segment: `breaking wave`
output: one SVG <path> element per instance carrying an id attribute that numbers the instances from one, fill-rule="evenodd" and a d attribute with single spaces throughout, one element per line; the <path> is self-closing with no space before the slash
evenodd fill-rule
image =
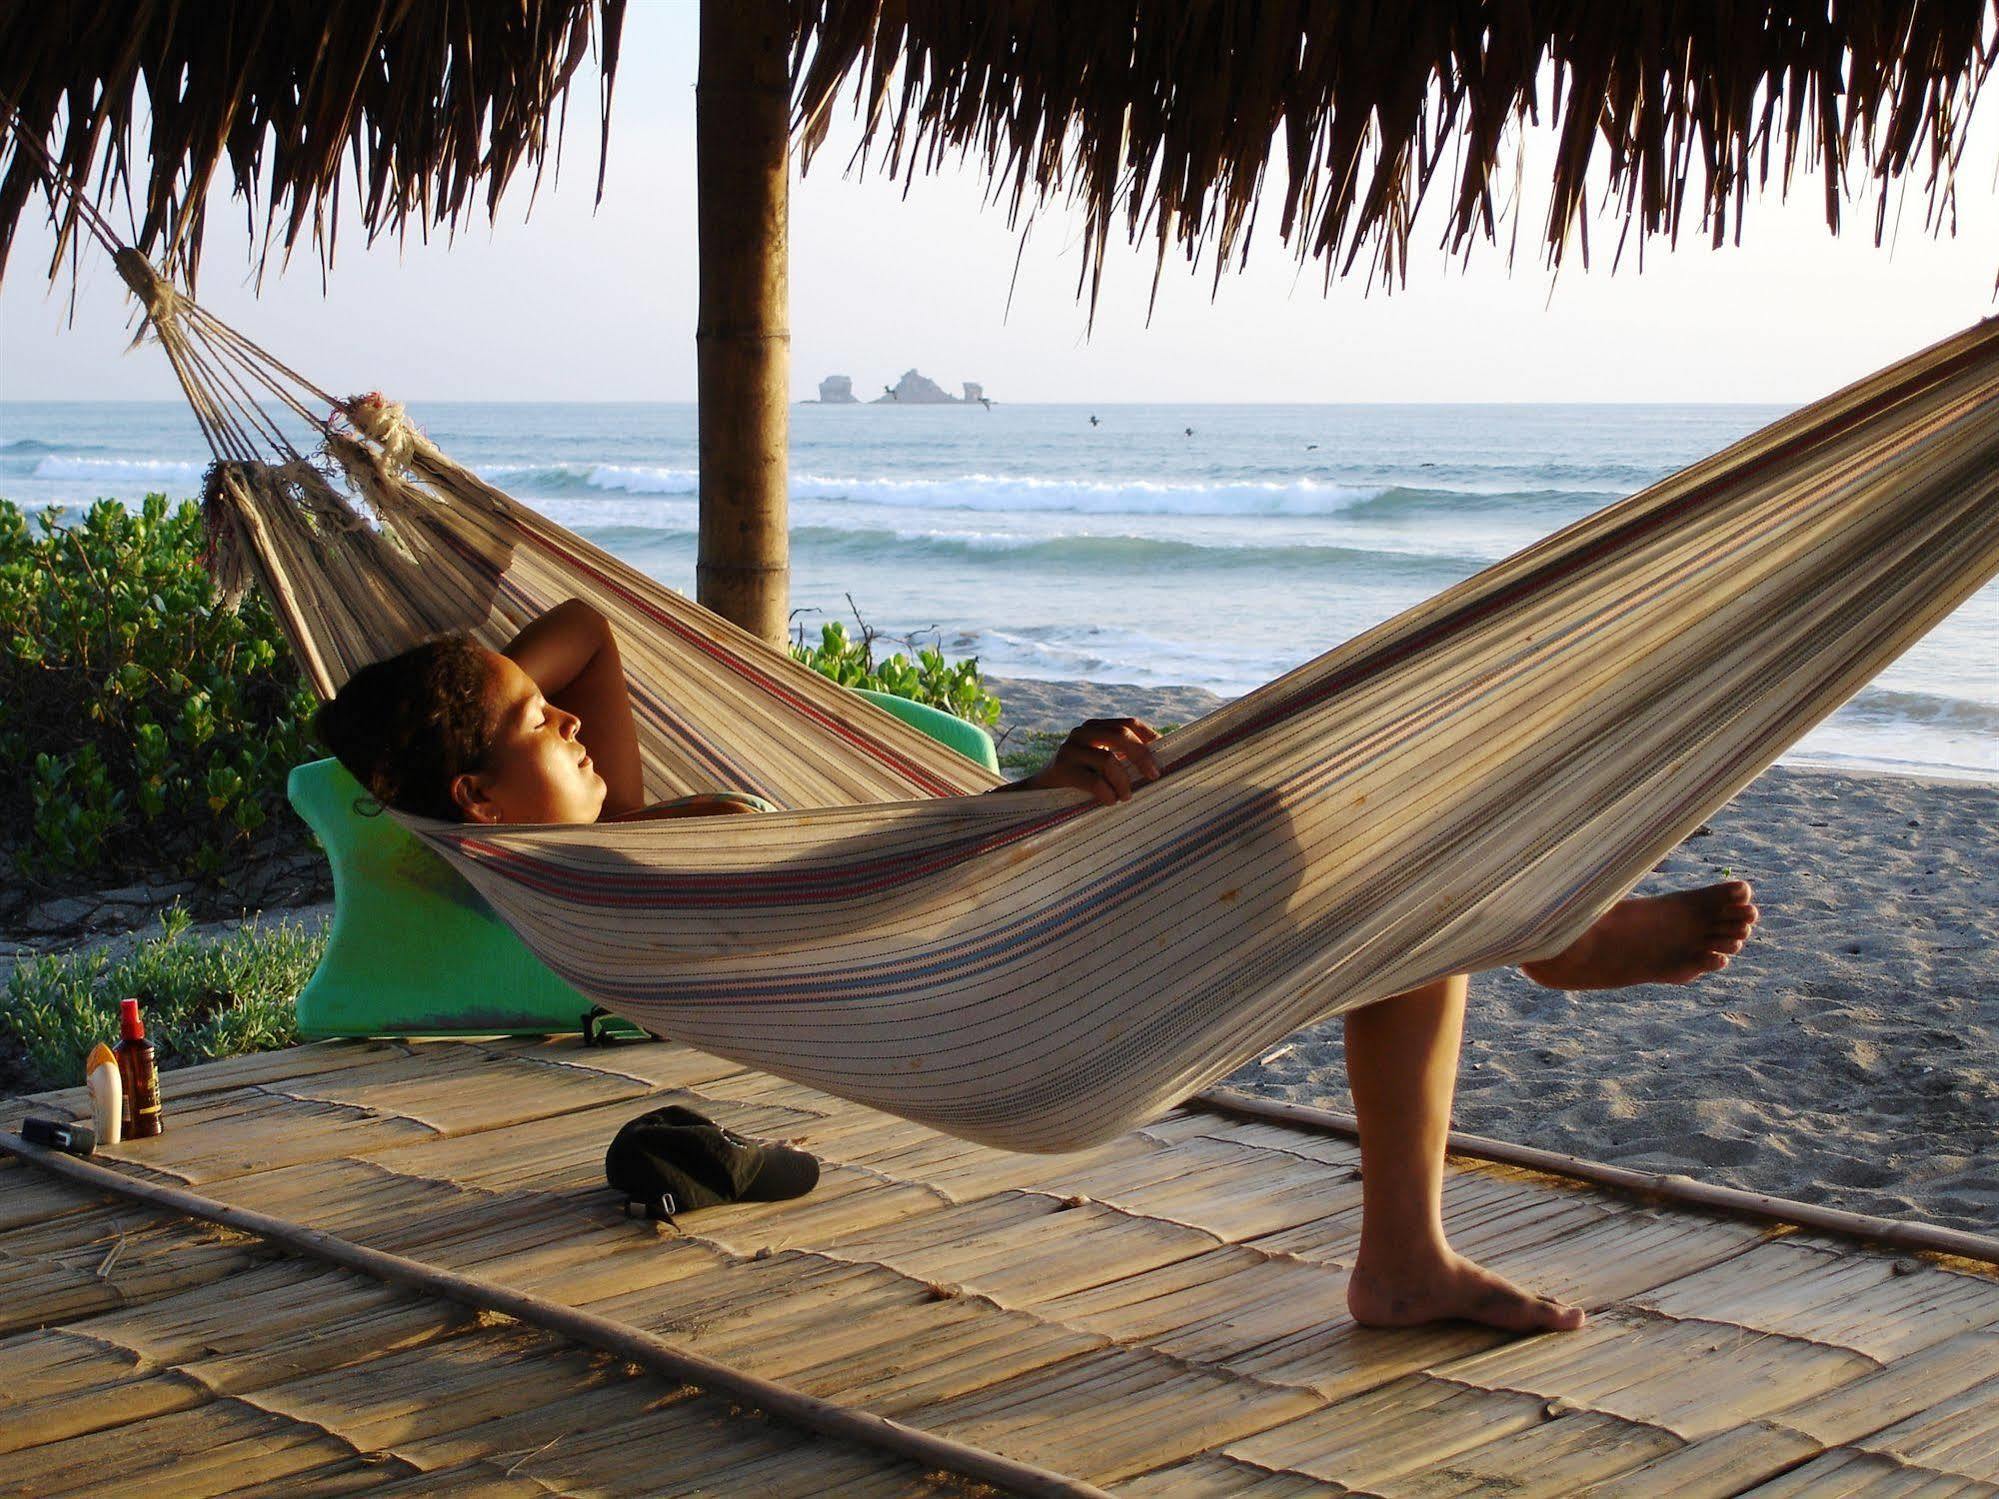
<path id="1" fill-rule="evenodd" d="M 199 487 L 207 462 L 160 459 L 124 459 L 90 458 L 62 454 L 45 457 L 37 463 L 32 476 L 37 479 L 79 481 L 124 488 L 139 486 L 192 495 Z"/>

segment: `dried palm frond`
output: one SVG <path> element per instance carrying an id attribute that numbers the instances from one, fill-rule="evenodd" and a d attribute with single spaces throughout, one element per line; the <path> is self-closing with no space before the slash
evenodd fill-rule
<path id="1" fill-rule="evenodd" d="M 276 242 L 287 256 L 304 233 L 330 262 L 344 168 L 351 164 L 367 234 L 457 225 L 482 196 L 489 216 L 518 166 L 531 164 L 537 183 L 552 139 L 551 116 L 598 33 L 602 49 L 602 108 L 607 119 L 625 0 L 348 0 L 323 5 L 286 0 L 0 0 L 0 119 L 11 110 L 17 133 L 0 130 L 0 271 L 24 208 L 44 189 L 50 167 L 75 190 L 53 203 L 58 234 L 53 276 L 77 230 L 79 198 L 130 214 L 128 241 L 190 285 L 198 269 L 209 181 L 224 164 L 255 232 L 261 203 L 260 263 Z"/>
<path id="2" fill-rule="evenodd" d="M 979 157 L 1015 214 L 1066 194 L 1086 212 L 1084 276 L 1093 302 L 1116 233 L 1194 258 L 1212 247 L 1216 273 L 1246 254 L 1267 170 L 1284 164 L 1280 236 L 1331 278 L 1356 266 L 1391 285 L 1405 276 L 1416 210 L 1435 181 L 1449 194 L 1442 239 L 1455 254 L 1501 236 L 1508 187 L 1518 204 L 1517 126 L 1545 120 L 1556 136 L 1544 254 L 1586 253 L 1591 196 L 1624 220 L 1619 246 L 1700 226 L 1718 244 L 1740 231 L 1749 190 L 1817 166 L 1832 228 L 1855 189 L 1876 186 L 1875 237 L 1884 235 L 1891 182 L 1918 186 L 1933 230 L 1953 227 L 1955 174 L 1978 92 L 1999 49 L 1999 0 L 1413 0 L 780 0 L 791 8 L 798 131 L 808 161 L 848 78 L 866 115 L 863 151 L 881 150 L 894 174 L 933 169 L 954 154 Z M 196 269 L 208 181 L 224 161 L 266 252 L 306 235 L 330 259 L 344 163 L 352 162 L 366 234 L 456 224 L 483 193 L 488 213 L 522 161 L 541 171 L 556 110 L 596 33 L 602 52 L 605 133 L 625 0 L 0 0 L 0 94 L 38 150 L 0 140 L 0 268 L 48 152 L 61 176 L 101 205 L 136 202 L 129 238 L 183 277 Z M 76 217 L 59 207 L 58 263 Z"/>
<path id="3" fill-rule="evenodd" d="M 949 154 L 981 158 L 1013 214 L 1065 193 L 1085 211 L 1085 271 L 1094 303 L 1105 251 L 1120 225 L 1133 245 L 1150 229 L 1161 265 L 1176 242 L 1191 261 L 1212 245 L 1217 272 L 1246 251 L 1266 170 L 1280 152 L 1287 173 L 1279 235 L 1303 258 L 1321 257 L 1329 281 L 1367 255 L 1369 276 L 1391 284 L 1404 277 L 1416 208 L 1434 181 L 1451 195 L 1442 238 L 1454 254 L 1500 235 L 1497 180 L 1514 156 L 1514 126 L 1547 118 L 1557 137 L 1544 251 L 1551 266 L 1573 245 L 1584 257 L 1592 183 L 1638 237 L 1678 239 L 1692 214 L 1717 245 L 1739 232 L 1750 184 L 1786 183 L 1805 159 L 1822 171 L 1828 225 L 1838 230 L 1842 197 L 1869 179 L 1880 189 L 1874 234 L 1882 237 L 1890 181 L 1919 177 L 1934 229 L 1951 226 L 1954 171 L 1979 89 L 1999 47 L 1999 5 L 1985 0 L 1491 0 L 1089 0 L 993 0 L 797 0 L 797 121 L 805 158 L 824 140 L 837 94 L 850 76 L 866 121 L 861 155 L 882 149 L 891 174 L 933 169 Z"/>

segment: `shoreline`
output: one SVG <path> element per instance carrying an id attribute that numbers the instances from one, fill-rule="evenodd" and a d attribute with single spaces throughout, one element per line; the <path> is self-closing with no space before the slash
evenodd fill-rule
<path id="1" fill-rule="evenodd" d="M 1725 972 L 1688 984 L 1580 994 L 1540 988 L 1510 969 L 1474 976 L 1453 1125 L 1470 1133 L 1887 1217 L 1913 1217 L 1987 1233 L 1999 1224 L 1999 857 L 1999 782 L 1779 763 L 1768 770 L 1646 876 L 1633 893 L 1653 894 L 1736 876 L 1751 881 L 1762 916 L 1756 936 Z M 1159 724 L 1187 722 L 1226 700 L 1202 689 L 988 678 L 1003 705 L 1001 730 L 1061 732 L 1088 717 L 1132 715 Z M 1305 1029 L 1227 1079 L 1226 1087 L 1349 1111 L 1339 1019 Z"/>
<path id="2" fill-rule="evenodd" d="M 1062 734 L 1089 716 L 1135 716 L 1160 727 L 1182 725 L 1235 700 L 1206 688 L 1184 685 L 1155 685 L 1077 680 L 1015 678 L 985 675 L 986 686 L 1002 701 L 1002 713 L 992 732 L 997 739 L 1035 734 Z M 1819 773 L 1867 779 L 1877 777 L 1948 786 L 1999 786 L 1999 767 L 1989 772 L 1969 767 L 1947 769 L 1906 762 L 1907 769 L 1885 764 L 1849 765 L 1826 761 L 1779 761 L 1775 768 L 1788 772 Z"/>

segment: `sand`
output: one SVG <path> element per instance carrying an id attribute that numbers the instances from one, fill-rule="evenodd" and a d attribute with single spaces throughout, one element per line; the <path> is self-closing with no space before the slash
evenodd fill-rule
<path id="1" fill-rule="evenodd" d="M 1763 920 L 1753 941 L 1725 972 L 1690 984 L 1577 995 L 1541 988 L 1511 970 L 1475 976 L 1455 1119 L 1462 1130 L 1595 1158 L 1886 1216 L 1912 1216 L 1989 1233 L 1999 1227 L 1999 786 L 1777 766 L 1765 773 L 1637 887 L 1640 895 L 1711 882 L 1729 873 L 1752 882 Z M 1198 689 L 1001 681 L 1002 729 L 1060 731 L 1087 717 L 1133 714 L 1157 723 L 1185 722 L 1222 701 Z M 1249 1092 L 1349 1109 L 1338 1020 L 1302 1032 L 1229 1080 Z"/>

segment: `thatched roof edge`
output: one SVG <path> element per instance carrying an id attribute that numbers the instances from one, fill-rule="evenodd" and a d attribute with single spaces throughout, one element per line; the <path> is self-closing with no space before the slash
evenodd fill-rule
<path id="1" fill-rule="evenodd" d="M 843 84 L 853 79 L 865 144 L 895 174 L 929 170 L 953 154 L 980 161 L 1014 214 L 1066 195 L 1086 215 L 1085 272 L 1093 302 L 1108 244 L 1151 236 L 1160 262 L 1176 246 L 1192 261 L 1211 248 L 1217 272 L 1247 251 L 1269 162 L 1288 168 L 1278 232 L 1302 259 L 1321 258 L 1328 280 L 1359 265 L 1390 284 L 1405 277 L 1416 209 L 1431 189 L 1449 194 L 1442 241 L 1455 253 L 1504 237 L 1511 256 L 1519 225 L 1503 223 L 1507 189 L 1518 187 L 1515 124 L 1547 120 L 1558 136 L 1549 214 L 1540 236 L 1550 265 L 1574 250 L 1586 257 L 1592 208 L 1613 207 L 1639 242 L 1700 226 L 1717 246 L 1741 231 L 1748 192 L 1812 163 L 1823 173 L 1827 223 L 1836 232 L 1848 191 L 1910 179 L 1926 199 L 1931 227 L 1951 227 L 1956 170 L 1979 89 L 1999 48 L 1999 4 L 1981 0 L 1689 0 L 1611 5 L 1595 0 L 1428 0 L 1396 6 L 1333 0 L 1093 0 L 1088 6 L 1030 0 L 975 5 L 933 0 L 799 0 L 797 120 L 806 157 L 822 142 Z M 1881 191 L 1873 231 L 1881 239 L 1890 194 Z"/>
<path id="2" fill-rule="evenodd" d="M 23 211 L 43 197 L 48 161 L 81 197 L 100 206 L 131 243 L 190 283 L 198 269 L 209 182 L 226 169 L 266 256 L 275 244 L 287 256 L 303 236 L 330 262 L 344 174 L 351 168 L 367 234 L 455 227 L 482 199 L 489 216 L 518 169 L 530 167 L 537 182 L 561 129 L 555 113 L 594 40 L 602 56 L 602 105 L 606 127 L 625 0 L 360 0 L 324 5 L 261 0 L 0 0 L 0 116 L 10 107 L 29 146 L 0 129 L 0 273 Z M 78 224 L 75 199 L 58 201 L 56 275 Z"/>
<path id="3" fill-rule="evenodd" d="M 792 8 L 798 137 L 809 162 L 850 79 L 864 119 L 864 147 L 899 175 L 932 169 L 955 154 L 981 163 L 1013 213 L 1068 197 L 1085 213 L 1084 285 L 1094 301 L 1107 248 L 1119 238 L 1225 267 L 1246 255 L 1270 164 L 1286 168 L 1277 231 L 1300 257 L 1395 284 L 1406 275 L 1416 210 L 1431 191 L 1442 197 L 1442 243 L 1458 254 L 1482 241 L 1519 243 L 1517 125 L 1547 121 L 1557 140 L 1548 216 L 1538 235 L 1549 263 L 1587 252 L 1591 214 L 1606 207 L 1625 220 L 1617 249 L 1700 230 L 1718 244 L 1741 232 L 1749 191 L 1818 167 L 1831 228 L 1855 189 L 1877 187 L 1873 234 L 1884 235 L 1893 185 L 1915 187 L 1931 229 L 1953 228 L 1955 182 L 1975 105 L 1999 47 L 1999 0 L 1417 0 L 1400 6 L 1317 0 L 782 0 Z M 594 43 L 602 58 L 604 139 L 626 0 L 348 0 L 322 6 L 255 0 L 0 0 L 0 95 L 77 190 L 113 212 L 134 201 L 128 237 L 187 277 L 197 268 L 209 179 L 226 169 L 266 252 L 306 240 L 330 259 L 344 172 L 352 170 L 366 235 L 455 226 L 482 198 L 489 214 L 520 167 L 542 171 L 575 70 Z M 41 187 L 39 154 L 0 139 L 0 272 L 17 225 Z"/>

